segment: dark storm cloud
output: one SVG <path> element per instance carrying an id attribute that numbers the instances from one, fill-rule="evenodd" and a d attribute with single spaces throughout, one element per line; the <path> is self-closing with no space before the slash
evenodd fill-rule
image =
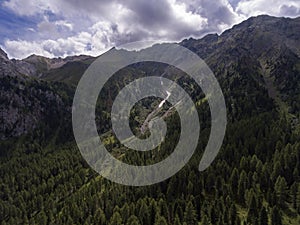
<path id="1" fill-rule="evenodd" d="M 170 35 L 170 39 L 177 39 L 193 34 L 198 34 L 198 30 L 203 28 L 199 23 L 192 27 L 192 22 L 188 24 L 177 18 L 181 12 L 174 11 L 171 1 L 165 0 L 150 0 L 146 1 L 136 0 L 131 0 L 123 1 L 119 0 L 109 1 L 105 0 L 103 1 L 91 0 L 84 3 L 81 1 L 67 0 L 65 4 L 69 4 L 73 9 L 77 8 L 81 11 L 85 11 L 97 18 L 109 18 L 112 22 L 115 14 L 118 15 L 120 9 L 116 8 L 118 4 L 122 6 L 125 9 L 129 11 L 129 15 L 122 17 L 122 24 L 125 24 L 129 26 L 135 25 L 136 29 L 126 33 L 124 41 L 133 40 L 140 40 L 146 37 L 158 38 L 160 36 L 159 31 L 166 30 L 166 35 Z M 119 35 L 113 39 L 119 40 L 117 42 L 122 42 Z M 117 31 L 119 31 L 120 24 L 115 24 Z M 192 15 L 185 15 L 186 18 Z M 200 15 L 195 14 L 194 16 L 199 16 Z"/>
<path id="2" fill-rule="evenodd" d="M 150 27 L 159 25 L 168 24 L 170 20 L 171 18 L 172 20 L 172 11 L 167 1 L 163 0 L 154 0 L 142 1 L 130 0 L 123 3 L 124 5 L 135 13 L 138 24 L 139 23 Z"/>

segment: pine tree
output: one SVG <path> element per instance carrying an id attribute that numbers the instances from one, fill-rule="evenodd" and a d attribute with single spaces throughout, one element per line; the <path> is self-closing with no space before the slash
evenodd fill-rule
<path id="1" fill-rule="evenodd" d="M 234 225 L 241 225 L 241 221 L 239 217 L 237 217 Z"/>
<path id="2" fill-rule="evenodd" d="M 229 214 L 230 218 L 230 221 L 232 225 L 234 225 L 236 223 L 237 217 L 237 212 L 235 204 L 233 203 L 230 208 Z"/>
<path id="3" fill-rule="evenodd" d="M 268 225 L 268 215 L 265 207 L 263 206 L 260 211 L 259 216 L 259 225 Z"/>
<path id="4" fill-rule="evenodd" d="M 240 204 L 245 205 L 245 191 L 247 187 L 247 175 L 245 171 L 243 170 L 240 176 L 239 182 L 238 185 L 238 193 L 237 191 L 238 198 L 237 198 Z"/>
<path id="5" fill-rule="evenodd" d="M 205 214 L 202 221 L 202 225 L 210 225 L 208 218 Z"/>
<path id="6" fill-rule="evenodd" d="M 135 215 L 131 215 L 127 220 L 127 221 L 126 225 L 141 225 L 138 219 Z"/>
<path id="7" fill-rule="evenodd" d="M 106 224 L 106 218 L 104 213 L 102 209 L 100 208 L 99 207 L 96 211 L 94 218 L 94 223 L 99 225 L 103 225 Z"/>
<path id="8" fill-rule="evenodd" d="M 155 200 L 153 198 L 150 202 L 149 210 L 150 216 L 150 220 L 152 225 L 153 224 L 155 223 L 155 219 L 156 213 L 157 211 L 158 213 L 159 209 Z"/>
<path id="9" fill-rule="evenodd" d="M 279 176 L 276 181 L 274 189 L 275 190 L 277 199 L 280 206 L 283 207 L 285 206 L 285 202 L 287 197 L 287 183 L 284 177 Z"/>
<path id="10" fill-rule="evenodd" d="M 264 166 L 263 164 L 261 175 L 260 173 L 259 180 L 260 186 L 263 191 L 267 191 L 270 185 L 269 182 L 270 184 L 270 177 L 267 164 L 265 164 Z"/>
<path id="11" fill-rule="evenodd" d="M 277 206 L 275 206 L 272 211 L 271 216 L 271 225 L 282 225 L 282 221 L 279 209 L 278 210 Z"/>
<path id="12" fill-rule="evenodd" d="M 158 217 L 154 225 L 168 225 L 167 222 L 168 221 L 164 218 L 166 217 L 161 216 L 158 216 Z"/>
<path id="13" fill-rule="evenodd" d="M 298 183 L 296 182 L 294 182 L 290 189 L 292 190 L 290 191 L 291 193 L 293 208 L 296 209 L 297 209 L 297 203 L 298 187 Z"/>
<path id="14" fill-rule="evenodd" d="M 174 225 L 181 225 L 181 223 L 178 215 L 176 214 L 174 222 Z"/>
<path id="15" fill-rule="evenodd" d="M 184 214 L 184 220 L 187 224 L 192 225 L 196 225 L 197 223 L 197 214 L 192 202 L 190 201 L 189 201 L 186 206 L 186 208 Z"/>
<path id="16" fill-rule="evenodd" d="M 151 224 L 151 222 L 150 213 L 148 208 L 144 200 L 142 200 L 142 203 L 139 210 L 138 217 L 142 224 L 148 225 L 146 224 Z"/>
<path id="17" fill-rule="evenodd" d="M 218 215 L 215 209 L 214 205 L 213 205 L 210 210 L 210 220 L 212 224 L 216 224 L 216 223 L 218 219 Z"/>
<path id="18" fill-rule="evenodd" d="M 118 225 L 122 224 L 122 218 L 119 212 L 115 211 L 117 212 L 114 212 L 110 220 L 109 225 Z"/>
<path id="19" fill-rule="evenodd" d="M 38 224 L 42 225 L 46 225 L 47 223 L 47 217 L 43 209 L 38 215 L 37 218 Z"/>
<path id="20" fill-rule="evenodd" d="M 232 172 L 230 179 L 230 184 L 232 193 L 231 197 L 232 195 L 234 199 L 237 199 L 238 186 L 239 182 L 239 173 L 237 169 L 238 168 L 234 168 L 234 170 Z"/>
<path id="21" fill-rule="evenodd" d="M 254 193 L 252 189 L 250 195 L 250 200 L 248 208 L 248 215 L 247 220 L 252 222 L 253 223 L 254 223 L 256 218 L 258 217 L 257 206 L 257 201 Z"/>
<path id="22" fill-rule="evenodd" d="M 160 213 L 160 215 L 166 218 L 169 218 L 169 214 L 168 207 L 165 200 L 161 199 L 160 199 L 158 204 Z"/>
<path id="23" fill-rule="evenodd" d="M 128 204 L 129 203 L 125 203 L 122 208 L 121 207 L 120 213 L 123 219 L 124 220 L 128 219 L 130 216 L 130 208 Z"/>

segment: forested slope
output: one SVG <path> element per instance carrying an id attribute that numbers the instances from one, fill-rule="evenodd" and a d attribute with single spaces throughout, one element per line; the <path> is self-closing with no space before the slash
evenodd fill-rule
<path id="1" fill-rule="evenodd" d="M 300 132 L 299 128 L 300 102 L 300 20 L 260 16 L 246 21 L 219 35 L 210 35 L 198 40 L 192 39 L 184 40 L 180 44 L 192 50 L 205 60 L 215 74 L 222 88 L 226 101 L 228 116 L 228 124 L 223 146 L 217 158 L 207 170 L 200 173 L 198 167 L 210 130 L 210 119 L 209 108 L 201 91 L 186 81 L 184 76 L 175 80 L 190 92 L 197 105 L 201 126 L 201 134 L 199 144 L 195 154 L 187 165 L 176 175 L 161 183 L 144 187 L 128 187 L 113 183 L 101 177 L 89 167 L 80 154 L 72 135 L 71 108 L 74 86 L 80 77 L 79 73 L 72 79 L 72 64 L 66 64 L 56 77 L 54 72 L 58 67 L 39 78 L 23 74 L 5 56 L 0 67 L 4 74 L 1 78 L 1 98 L 5 99 L 10 108 L 24 108 L 24 115 L 28 115 L 43 123 L 28 127 L 25 132 L 7 131 L 2 135 L 0 165 L 0 224 L 108 224 L 115 225 L 124 224 L 189 225 L 258 224 L 263 225 L 300 224 Z M 179 72 L 165 65 L 148 63 L 134 65 L 121 71 L 108 82 L 98 102 L 99 118 L 97 118 L 99 131 L 113 154 L 121 160 L 136 164 L 145 164 L 159 161 L 171 152 L 179 136 L 178 117 L 175 112 L 166 118 L 170 132 L 168 141 L 157 151 L 150 155 L 128 151 L 117 142 L 110 131 L 109 114 L 102 111 L 110 107 L 118 91 L 131 80 L 140 76 L 160 74 L 167 71 L 171 77 Z M 157 100 L 152 101 L 148 99 L 138 105 L 132 118 L 132 126 L 139 124 L 148 108 L 154 107 Z M 33 98 L 35 91 L 40 89 L 44 93 L 54 93 L 55 99 L 40 106 L 47 95 L 39 94 Z M 26 104 L 13 104 L 7 100 L 16 95 L 16 99 L 23 98 Z M 83 63 L 76 61 L 75 71 L 90 63 L 86 58 Z M 14 75 L 7 76 L 7 64 Z M 27 102 L 36 102 L 34 110 L 30 108 L 32 104 Z M 1 104 L 2 114 L 8 108 Z M 6 119 L 3 115 L 3 125 L 8 127 Z M 29 112 L 46 112 L 39 114 Z"/>

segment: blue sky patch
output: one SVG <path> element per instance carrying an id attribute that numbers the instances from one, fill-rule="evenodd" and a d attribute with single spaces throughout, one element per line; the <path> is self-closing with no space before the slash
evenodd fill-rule
<path id="1" fill-rule="evenodd" d="M 32 39 L 34 32 L 30 29 L 36 29 L 36 27 L 40 20 L 40 18 L 36 17 L 22 17 L 15 14 L 11 11 L 2 7 L 0 7 L 0 41 L 1 45 L 7 39 L 24 39 L 28 38 Z"/>

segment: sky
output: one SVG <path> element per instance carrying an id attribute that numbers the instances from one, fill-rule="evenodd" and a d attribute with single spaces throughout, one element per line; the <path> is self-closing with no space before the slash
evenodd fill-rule
<path id="1" fill-rule="evenodd" d="M 199 38 L 209 33 L 220 33 L 238 23 L 250 17 L 265 14 L 283 17 L 295 17 L 300 16 L 300 0 L 0 0 L 0 47 L 7 52 L 10 58 L 22 59 L 32 54 L 42 55 L 48 57 L 63 57 L 83 54 L 97 56 L 112 47 L 132 42 L 145 40 L 176 41 L 191 37 Z"/>

